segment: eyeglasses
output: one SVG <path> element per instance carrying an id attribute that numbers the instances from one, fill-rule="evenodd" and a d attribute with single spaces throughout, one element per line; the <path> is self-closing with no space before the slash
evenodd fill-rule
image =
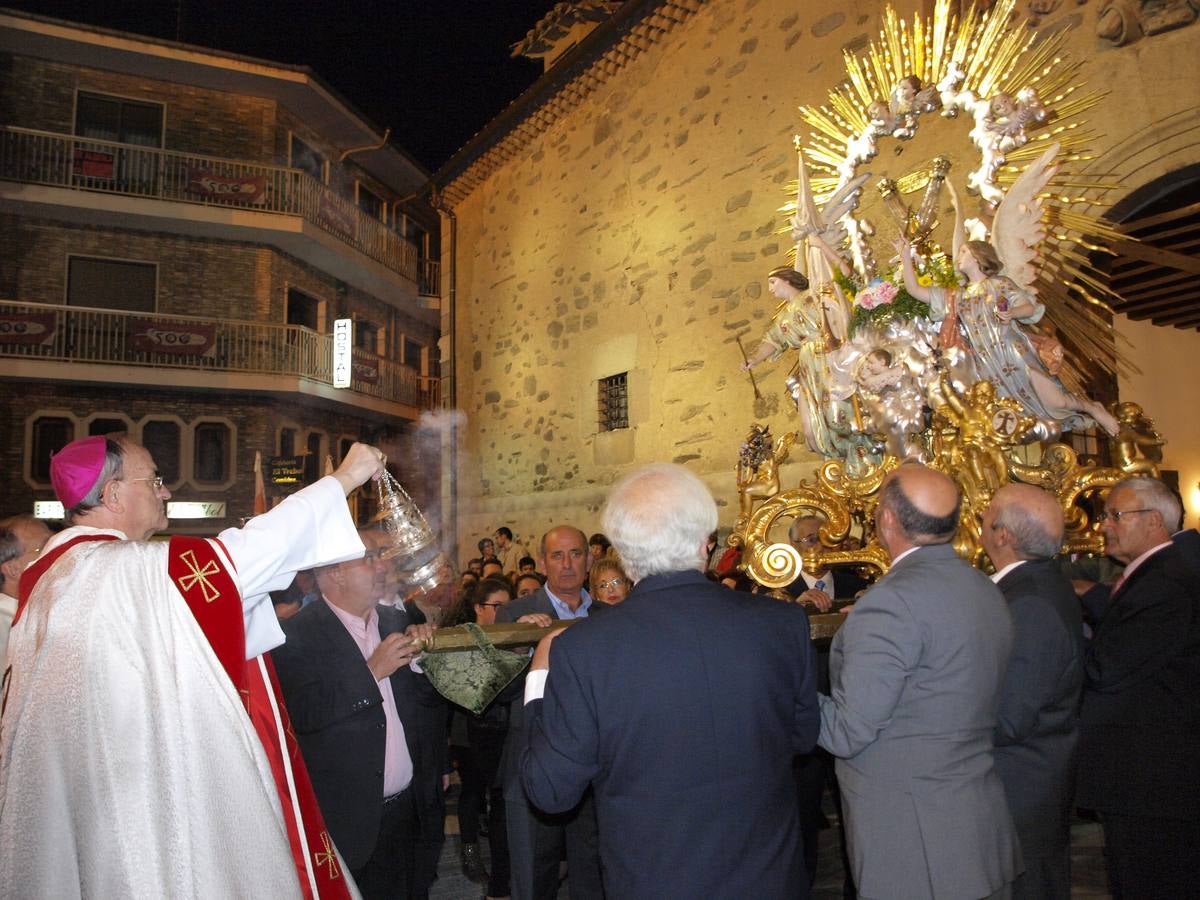
<path id="1" fill-rule="evenodd" d="M 607 581 L 600 582 L 595 585 L 595 590 L 608 589 L 614 589 L 625 584 L 626 580 L 620 577 L 615 577 Z"/>
<path id="2" fill-rule="evenodd" d="M 154 476 L 152 477 L 128 478 L 119 479 L 120 481 L 129 482 L 145 482 L 149 483 L 153 490 L 157 491 L 163 488 L 164 484 L 164 480 L 162 476 Z"/>
<path id="3" fill-rule="evenodd" d="M 478 606 L 489 607 L 501 607 L 507 604 L 503 602 L 484 602 L 477 604 Z"/>
<path id="4" fill-rule="evenodd" d="M 807 545 L 812 545 L 820 542 L 820 537 L 816 533 L 799 538 L 792 539 L 792 542 L 796 544 Z"/>
<path id="5" fill-rule="evenodd" d="M 1096 518 L 1098 522 L 1111 521 L 1119 523 L 1124 516 L 1151 511 L 1149 508 L 1138 508 L 1140 509 L 1106 511 L 1099 513 Z"/>

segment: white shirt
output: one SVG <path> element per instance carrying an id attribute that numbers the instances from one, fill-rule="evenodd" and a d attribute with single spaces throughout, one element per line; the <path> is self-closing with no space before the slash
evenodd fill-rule
<path id="1" fill-rule="evenodd" d="M 5 667 L 5 659 L 9 632 L 17 607 L 17 598 L 0 591 L 0 677 Z"/>
<path id="2" fill-rule="evenodd" d="M 995 573 L 991 577 L 992 581 L 997 584 L 1009 573 L 1027 561 L 1025 560 L 1016 560 Z"/>

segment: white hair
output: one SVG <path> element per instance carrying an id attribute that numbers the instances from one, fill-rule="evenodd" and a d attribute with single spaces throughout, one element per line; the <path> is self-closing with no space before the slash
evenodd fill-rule
<path id="1" fill-rule="evenodd" d="M 658 462 L 638 470 L 622 479 L 611 491 L 602 518 L 604 530 L 617 550 L 628 574 L 635 582 L 650 575 L 689 570 L 703 570 L 707 559 L 703 551 L 708 537 L 717 526 L 717 508 L 711 493 L 698 477 L 680 465 Z"/>
<path id="2" fill-rule="evenodd" d="M 1182 523 L 1182 505 L 1171 489 L 1158 479 L 1142 476 L 1135 476 L 1122 480 L 1113 486 L 1112 491 L 1120 489 L 1128 490 L 1136 496 L 1141 507 L 1159 512 L 1165 529 L 1170 533 L 1178 532 Z"/>

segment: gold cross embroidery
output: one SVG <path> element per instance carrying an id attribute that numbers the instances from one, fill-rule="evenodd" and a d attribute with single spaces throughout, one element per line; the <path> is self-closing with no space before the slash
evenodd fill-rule
<path id="1" fill-rule="evenodd" d="M 220 590 L 209 582 L 208 577 L 219 573 L 219 567 L 215 561 L 209 560 L 202 569 L 198 564 L 193 550 L 187 550 L 182 553 L 180 557 L 190 570 L 190 574 L 180 578 L 179 583 L 181 589 L 185 592 L 189 591 L 199 583 L 204 599 L 208 603 L 213 602 L 221 596 Z"/>
<path id="2" fill-rule="evenodd" d="M 328 832 L 323 831 L 320 835 L 320 839 L 324 847 L 324 852 L 318 852 L 313 855 L 317 866 L 329 865 L 329 876 L 331 880 L 339 878 L 340 874 L 336 853 L 334 852 Z"/>

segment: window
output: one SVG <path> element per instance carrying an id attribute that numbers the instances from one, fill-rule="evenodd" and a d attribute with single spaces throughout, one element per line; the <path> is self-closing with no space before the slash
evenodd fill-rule
<path id="1" fill-rule="evenodd" d="M 374 354 L 379 353 L 379 341 L 380 327 L 376 324 L 367 320 L 356 319 L 354 323 L 355 348 Z"/>
<path id="2" fill-rule="evenodd" d="M 306 454 L 303 461 L 304 467 L 304 478 L 305 484 L 314 484 L 321 476 L 323 461 L 321 455 L 322 435 L 317 432 L 311 432 L 307 435 L 306 444 Z"/>
<path id="3" fill-rule="evenodd" d="M 70 256 L 68 262 L 67 305 L 113 310 L 154 312 L 156 308 L 157 278 L 157 266 L 153 263 L 137 262 L 77 256 Z"/>
<path id="4" fill-rule="evenodd" d="M 162 104 L 141 102 L 110 96 L 80 92 L 77 99 L 75 123 L 75 135 L 98 140 L 154 147 L 162 147 L 163 123 L 163 108 Z"/>
<path id="5" fill-rule="evenodd" d="M 344 460 L 353 444 L 355 440 L 348 438 L 342 438 L 339 442 L 339 463 Z"/>
<path id="6" fill-rule="evenodd" d="M 366 214 L 380 221 L 385 221 L 385 207 L 383 199 L 359 183 L 357 187 L 357 204 Z"/>
<path id="7" fill-rule="evenodd" d="M 418 342 L 405 337 L 403 344 L 403 365 L 419 372 L 421 369 L 421 358 L 423 346 Z"/>
<path id="8" fill-rule="evenodd" d="M 305 172 L 321 183 L 325 182 L 326 161 L 324 157 L 298 137 L 292 133 L 290 143 L 290 165 Z"/>
<path id="9" fill-rule="evenodd" d="M 294 288 L 289 288 L 287 294 L 287 325 L 298 325 L 320 332 L 319 322 L 320 301 Z"/>
<path id="10" fill-rule="evenodd" d="M 73 421 L 65 417 L 46 416 L 35 419 L 32 426 L 31 459 L 31 475 L 34 481 L 40 483 L 50 483 L 50 462 L 51 454 L 59 450 L 75 438 L 75 427 Z"/>
<path id="11" fill-rule="evenodd" d="M 159 473 L 167 484 L 177 484 L 181 479 L 181 428 L 178 422 L 167 420 L 153 420 L 144 423 L 142 427 L 142 444 L 150 453 L 157 467 Z"/>
<path id="12" fill-rule="evenodd" d="M 600 379 L 598 383 L 598 414 L 600 431 L 610 431 L 629 427 L 628 408 L 628 372 L 615 375 Z"/>
<path id="13" fill-rule="evenodd" d="M 293 457 L 296 453 L 296 446 L 297 430 L 293 428 L 284 428 L 280 430 L 279 439 L 279 455 L 283 457 Z"/>
<path id="14" fill-rule="evenodd" d="M 221 422 L 200 422 L 195 425 L 194 431 L 193 480 L 198 484 L 203 483 L 214 484 L 229 481 L 232 468 L 232 435 L 229 426 Z"/>
<path id="15" fill-rule="evenodd" d="M 129 431 L 129 423 L 125 420 L 121 418 L 111 417 L 100 417 L 90 421 L 88 425 L 88 436 L 105 435 Z"/>

